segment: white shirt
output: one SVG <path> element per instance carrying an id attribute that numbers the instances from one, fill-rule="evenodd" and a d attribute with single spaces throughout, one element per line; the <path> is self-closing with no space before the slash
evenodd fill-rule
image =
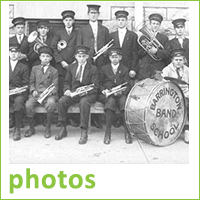
<path id="1" fill-rule="evenodd" d="M 178 40 L 182 48 L 183 48 L 183 41 L 185 38 L 185 36 L 179 36 L 177 35 L 176 37 Z"/>
<path id="2" fill-rule="evenodd" d="M 119 63 L 116 65 L 111 64 L 112 69 L 114 74 L 116 75 L 119 65 Z"/>
<path id="3" fill-rule="evenodd" d="M 66 31 L 69 35 L 71 34 L 72 30 L 73 27 L 69 28 L 65 27 Z"/>
<path id="4" fill-rule="evenodd" d="M 123 43 L 127 30 L 126 28 L 120 28 L 122 29 L 118 28 L 118 33 L 119 37 L 120 47 L 122 47 Z"/>
<path id="5" fill-rule="evenodd" d="M 22 34 L 20 35 L 16 34 L 17 40 L 20 45 L 24 37 L 24 34 Z"/>
<path id="6" fill-rule="evenodd" d="M 97 40 L 98 26 L 98 21 L 92 22 L 91 20 L 89 23 L 91 26 L 93 32 L 94 38 L 94 48 L 97 53 Z"/>
<path id="7" fill-rule="evenodd" d="M 84 70 L 85 68 L 85 66 L 87 62 L 85 62 L 82 66 L 81 76 L 80 81 L 81 82 L 82 82 Z M 81 65 L 78 65 L 76 72 L 76 77 L 80 69 Z"/>
<path id="8" fill-rule="evenodd" d="M 48 64 L 44 66 L 42 64 L 41 67 L 43 68 L 44 72 L 44 74 L 47 70 L 50 64 Z"/>
<path id="9" fill-rule="evenodd" d="M 12 71 L 14 71 L 15 68 L 18 61 L 19 60 L 16 60 L 14 61 L 10 59 L 10 62 Z"/>

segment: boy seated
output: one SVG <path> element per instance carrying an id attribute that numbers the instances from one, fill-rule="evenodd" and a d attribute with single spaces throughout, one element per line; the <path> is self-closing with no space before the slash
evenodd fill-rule
<path id="1" fill-rule="evenodd" d="M 105 133 L 104 142 L 106 144 L 110 144 L 111 138 L 111 129 L 113 118 L 117 109 L 118 108 L 121 112 L 122 118 L 125 134 L 125 141 L 127 144 L 131 144 L 132 142 L 131 136 L 126 126 L 125 121 L 124 111 L 125 109 L 125 104 L 127 96 L 130 90 L 130 85 L 129 72 L 127 68 L 123 65 L 120 62 L 122 58 L 122 51 L 120 47 L 111 47 L 109 50 L 109 58 L 111 63 L 104 66 L 100 69 L 100 90 L 101 94 L 99 98 L 99 101 L 103 103 L 105 105 L 104 110 L 105 108 L 106 118 L 106 129 Z M 126 85 L 126 89 L 125 87 L 123 91 L 117 91 L 110 95 L 109 94 L 109 93 L 113 88 L 121 85 L 122 84 Z"/>
<path id="2" fill-rule="evenodd" d="M 17 44 L 10 44 L 9 47 L 9 94 L 9 111 L 12 117 L 12 121 L 14 117 L 15 124 L 14 122 L 14 131 L 13 140 L 16 141 L 21 139 L 20 124 L 21 126 L 22 116 L 25 109 L 25 99 L 26 101 L 28 95 L 25 89 L 24 92 L 17 93 L 12 90 L 16 91 L 25 86 L 28 88 L 28 79 L 29 77 L 28 66 L 18 61 L 18 59 L 20 52 L 20 46 Z M 12 92 L 12 96 L 11 93 L 11 91 Z"/>
<path id="3" fill-rule="evenodd" d="M 97 90 L 99 86 L 99 82 L 98 71 L 97 67 L 93 65 L 87 61 L 89 57 L 89 48 L 81 45 L 76 47 L 75 52 L 75 58 L 78 61 L 69 65 L 65 79 L 63 88 L 64 94 L 59 100 L 58 107 L 58 120 L 62 123 L 61 128 L 59 133 L 55 137 L 56 140 L 61 140 L 62 138 L 67 136 L 66 122 L 67 112 L 69 107 L 74 104 L 79 103 L 80 111 L 80 121 L 81 133 L 81 137 L 78 144 L 83 144 L 87 143 L 88 135 L 87 135 L 90 110 L 91 104 L 95 102 L 97 93 Z M 87 86 L 93 84 L 92 90 L 81 93 L 79 95 L 73 96 L 72 95 L 74 91 L 83 86 Z"/>
<path id="4" fill-rule="evenodd" d="M 25 137 L 29 137 L 35 134 L 34 121 L 35 108 L 39 105 L 38 98 L 42 95 L 44 91 L 47 91 L 49 86 L 53 84 L 54 88 L 44 99 L 41 103 L 45 108 L 47 111 L 47 122 L 45 131 L 44 136 L 46 138 L 50 138 L 51 136 L 51 123 L 53 114 L 56 109 L 57 92 L 58 76 L 57 70 L 52 66 L 50 64 L 53 54 L 53 52 L 51 48 L 47 46 L 44 46 L 39 49 L 39 58 L 41 62 L 41 64 L 34 66 L 32 69 L 30 77 L 30 93 L 28 101 L 26 103 L 26 113 L 29 120 L 30 129 L 26 131 L 25 136 Z"/>
<path id="5" fill-rule="evenodd" d="M 162 77 L 174 78 L 178 80 L 171 80 L 177 82 L 181 88 L 184 94 L 186 102 L 187 116 L 188 123 L 189 121 L 189 68 L 184 64 L 185 62 L 185 50 L 183 49 L 174 49 L 172 52 L 172 62 L 162 70 Z M 184 141 L 187 143 L 189 143 L 189 125 L 185 125 L 184 130 Z"/>

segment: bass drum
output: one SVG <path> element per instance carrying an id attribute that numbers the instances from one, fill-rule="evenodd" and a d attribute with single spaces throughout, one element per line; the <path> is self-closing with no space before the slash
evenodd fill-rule
<path id="1" fill-rule="evenodd" d="M 144 140 L 154 145 L 161 146 L 166 146 L 174 143 L 181 133 L 185 123 L 186 117 L 185 98 L 182 91 L 179 86 L 169 81 L 159 81 L 152 79 L 145 79 L 135 84 L 135 85 L 131 90 L 127 98 L 125 108 L 125 116 L 126 124 L 130 132 L 135 135 L 139 138 Z"/>

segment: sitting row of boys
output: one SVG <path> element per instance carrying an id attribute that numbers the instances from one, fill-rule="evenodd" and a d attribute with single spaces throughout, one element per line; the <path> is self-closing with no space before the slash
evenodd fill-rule
<path id="1" fill-rule="evenodd" d="M 61 128 L 59 132 L 55 137 L 56 140 L 60 140 L 67 136 L 66 121 L 67 111 L 70 106 L 79 102 L 80 112 L 80 120 L 81 136 L 78 144 L 86 144 L 88 137 L 88 124 L 91 104 L 97 100 L 97 91 L 100 90 L 99 101 L 104 104 L 104 108 L 106 117 L 106 127 L 104 139 L 104 144 L 110 144 L 111 140 L 111 128 L 114 115 L 118 108 L 121 112 L 123 123 L 126 143 L 131 145 L 132 141 L 130 133 L 126 127 L 124 113 L 126 98 L 131 88 L 128 69 L 120 63 L 122 56 L 122 51 L 120 47 L 111 47 L 108 51 L 110 63 L 104 66 L 98 71 L 97 67 L 93 65 L 88 61 L 89 55 L 89 48 L 82 45 L 76 47 L 75 52 L 76 61 L 69 66 L 63 85 L 63 90 L 64 94 L 59 100 L 57 95 L 58 77 L 57 71 L 53 66 L 49 65 L 53 55 L 52 49 L 48 46 L 44 46 L 39 49 L 39 56 L 41 64 L 34 66 L 29 79 L 28 67 L 19 61 L 18 62 L 19 48 L 18 44 L 10 44 L 9 51 L 10 62 L 9 81 L 9 87 L 10 91 L 14 89 L 29 85 L 29 92 L 27 91 L 9 96 L 9 100 L 10 112 L 13 113 L 15 121 L 13 140 L 16 141 L 21 139 L 20 127 L 23 113 L 26 106 L 26 114 L 29 120 L 30 129 L 25 132 L 25 137 L 29 137 L 35 134 L 34 120 L 35 108 L 39 105 L 38 98 L 53 82 L 54 88 L 43 101 L 42 104 L 45 108 L 47 112 L 47 122 L 44 135 L 45 138 L 51 138 L 51 130 L 52 116 L 57 107 L 58 109 L 58 121 L 61 122 Z M 189 82 L 189 69 L 184 64 L 184 56 L 182 50 L 177 50 L 173 52 L 173 59 L 179 58 L 178 65 L 181 69 L 182 77 L 184 81 Z M 73 92 L 78 88 L 82 86 L 87 86 L 92 84 L 92 90 L 84 91 L 78 95 L 72 96 Z M 122 84 L 126 84 L 126 88 L 123 90 L 117 91 L 110 95 L 108 95 L 112 88 L 113 88 Z M 182 64 L 180 65 L 180 61 L 182 58 Z"/>

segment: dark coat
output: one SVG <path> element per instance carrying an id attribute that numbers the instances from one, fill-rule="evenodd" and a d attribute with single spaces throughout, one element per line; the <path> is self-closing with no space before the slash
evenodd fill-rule
<path id="1" fill-rule="evenodd" d="M 162 45 L 165 48 L 163 49 L 158 49 L 156 56 L 162 60 L 157 61 L 152 58 L 141 46 L 139 49 L 139 50 L 138 54 L 140 59 L 139 70 L 139 79 L 143 79 L 148 78 L 155 74 L 155 71 L 158 70 L 160 71 L 165 67 L 170 56 L 167 50 L 166 49 L 166 45 L 168 41 L 168 37 L 160 33 L 157 33 L 156 38 Z"/>
<path id="2" fill-rule="evenodd" d="M 188 63 L 187 66 L 189 66 L 189 39 L 187 38 L 186 37 L 183 41 L 183 45 L 181 48 L 181 45 L 178 40 L 177 38 L 172 38 L 174 39 L 169 40 L 166 46 L 166 48 L 169 52 L 169 53 L 174 49 L 176 49 L 183 48 L 185 51 L 185 55 Z M 169 64 L 171 61 L 172 60 L 169 60 Z"/>
<path id="3" fill-rule="evenodd" d="M 83 79 L 81 83 L 80 82 L 76 80 L 76 73 L 78 65 L 77 61 L 76 63 L 72 63 L 69 67 L 67 71 L 66 77 L 65 78 L 63 91 L 69 90 L 74 91 L 79 87 L 92 84 L 95 84 L 95 86 L 93 90 L 88 92 L 88 94 L 96 94 L 99 87 L 99 80 L 98 71 L 97 67 L 88 62 L 87 63 L 85 66 L 84 72 L 83 75 Z"/>
<path id="4" fill-rule="evenodd" d="M 20 52 L 26 55 L 27 57 L 27 59 L 23 59 L 19 61 L 25 64 L 28 65 L 28 55 L 30 47 L 30 44 L 28 42 L 28 37 L 24 35 L 23 39 L 21 43 L 22 44 L 19 44 L 16 36 L 16 35 L 10 38 L 9 39 L 9 43 L 12 44 L 18 44 L 20 45 Z"/>
<path id="5" fill-rule="evenodd" d="M 18 87 L 22 87 L 28 85 L 29 79 L 28 67 L 24 64 L 19 61 L 18 61 L 14 70 L 15 71 L 12 71 L 10 61 L 9 64 L 9 89 L 13 89 Z"/>
<path id="6" fill-rule="evenodd" d="M 40 94 L 49 86 L 50 86 L 53 82 L 56 87 L 55 88 L 52 92 L 52 93 L 55 97 L 57 94 L 58 76 L 57 70 L 53 67 L 50 65 L 46 71 L 47 72 L 43 73 L 41 65 L 37 65 L 33 67 L 31 72 L 30 79 L 29 84 L 30 82 L 30 92 L 31 94 L 34 90 L 36 91 Z"/>
<path id="7" fill-rule="evenodd" d="M 41 62 L 39 58 L 39 54 L 34 51 L 34 46 L 37 42 L 35 42 L 35 41 L 31 43 L 30 46 L 29 54 L 28 55 L 31 66 L 32 67 L 40 64 Z M 46 38 L 45 44 L 48 46 L 50 46 L 52 40 L 52 36 L 51 35 L 47 35 L 47 40 Z M 55 62 L 53 58 L 51 61 L 51 64 L 53 67 Z"/>
<path id="8" fill-rule="evenodd" d="M 137 34 L 128 30 L 127 30 L 123 43 L 121 49 L 122 47 L 122 58 L 121 63 L 126 66 L 129 70 L 134 70 L 136 73 L 138 70 L 138 51 Z M 114 31 L 116 32 L 110 33 L 110 40 L 113 39 L 114 39 L 113 45 L 117 47 L 120 47 L 119 37 L 118 35 L 118 31 Z"/>
<path id="9" fill-rule="evenodd" d="M 79 29 L 73 28 L 71 33 L 69 36 L 65 28 L 63 28 L 63 29 L 56 32 L 51 42 L 51 47 L 54 51 L 54 58 L 56 63 L 56 67 L 60 76 L 61 75 L 67 70 L 63 69 L 63 68 L 60 63 L 61 61 L 65 61 L 69 64 L 71 64 L 75 59 L 74 54 L 76 45 L 77 35 L 77 30 Z M 58 50 L 57 45 L 60 40 L 62 40 L 66 41 L 67 45 L 63 50 L 59 51 Z"/>
<path id="10" fill-rule="evenodd" d="M 119 65 L 118 70 L 116 74 L 116 76 L 114 73 L 112 69 L 112 68 L 111 64 L 104 65 L 106 66 L 101 67 L 99 75 L 100 83 L 100 92 L 102 93 L 103 90 L 108 89 L 110 90 L 111 89 L 126 82 L 127 82 L 127 89 L 122 93 L 126 95 L 130 90 L 130 80 L 128 72 L 129 72 L 127 68 L 122 64 Z"/>
<path id="11" fill-rule="evenodd" d="M 91 25 L 89 24 L 86 25 L 82 27 L 78 30 L 77 41 L 77 45 L 82 45 L 86 46 L 90 48 L 89 54 L 91 58 L 95 55 L 94 44 L 94 37 Z M 100 49 L 109 42 L 109 31 L 106 27 L 101 25 L 102 24 L 98 24 L 97 42 L 97 51 Z M 107 62 L 107 57 L 106 59 L 105 55 L 102 55 L 96 60 L 95 64 L 96 64 L 98 68 L 106 64 Z"/>

